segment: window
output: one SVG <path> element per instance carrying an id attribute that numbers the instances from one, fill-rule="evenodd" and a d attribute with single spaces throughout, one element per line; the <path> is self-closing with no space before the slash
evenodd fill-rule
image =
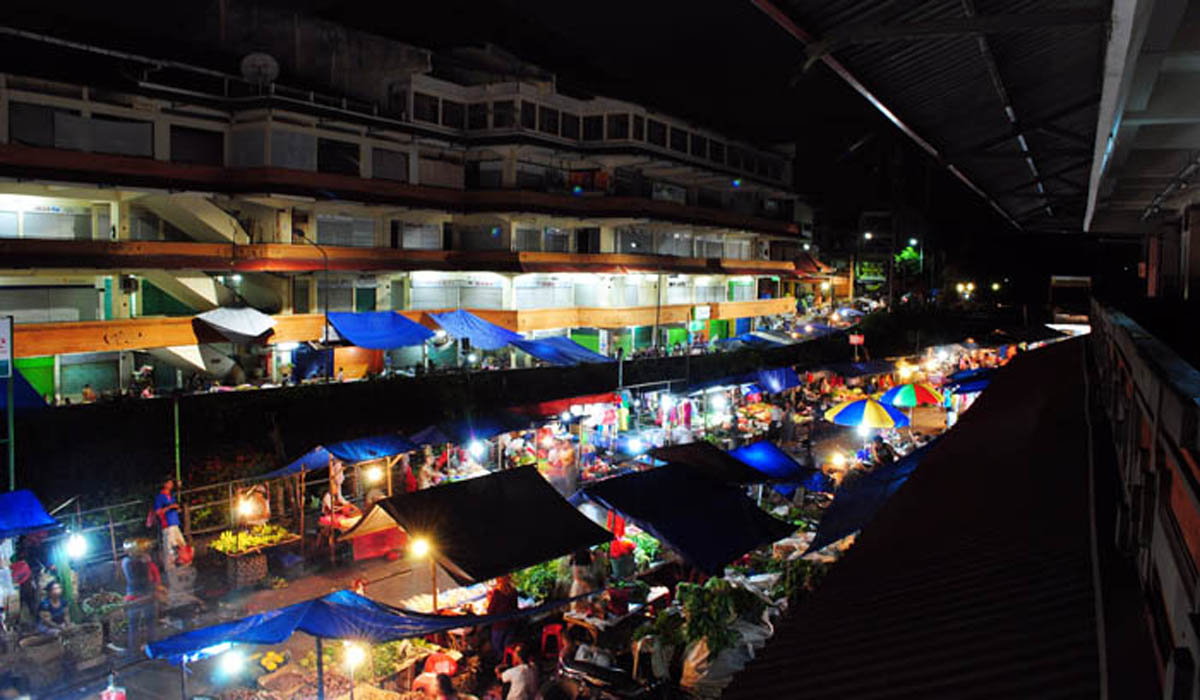
<path id="1" fill-rule="evenodd" d="M 702 239 L 697 239 L 697 256 L 707 258 L 719 258 L 723 256 L 724 248 L 724 244 L 721 238 L 709 239 Z"/>
<path id="2" fill-rule="evenodd" d="M 359 162 L 359 145 L 355 143 L 322 138 L 318 138 L 317 149 L 317 171 L 325 173 L 330 173 L 359 176 L 361 172 Z"/>
<path id="3" fill-rule="evenodd" d="M 544 133 L 558 135 L 559 131 L 559 112 L 554 109 L 546 107 L 539 107 L 539 130 Z"/>
<path id="4" fill-rule="evenodd" d="M 607 116 L 607 138 L 611 140 L 618 139 L 629 139 L 629 115 L 625 114 L 611 114 Z"/>
<path id="5" fill-rule="evenodd" d="M 648 120 L 647 131 L 647 141 L 652 144 L 665 147 L 666 145 L 667 128 L 665 124 L 654 120 Z"/>
<path id="6" fill-rule="evenodd" d="M 293 279 L 293 312 L 297 314 L 302 314 L 311 313 L 310 300 L 310 280 L 297 277 Z"/>
<path id="7" fill-rule="evenodd" d="M 580 135 L 580 117 L 577 115 L 563 112 L 561 116 L 561 134 L 564 138 L 573 139 L 578 139 Z"/>
<path id="8" fill-rule="evenodd" d="M 716 141 L 709 141 L 709 159 L 714 162 L 723 164 L 725 161 L 725 145 Z"/>
<path id="9" fill-rule="evenodd" d="M 457 226 L 453 229 L 458 235 L 458 248 L 462 250 L 505 250 L 509 248 L 506 238 L 503 234 L 503 229 L 499 226 Z"/>
<path id="10" fill-rule="evenodd" d="M 653 254 L 653 232 L 625 227 L 617 230 L 618 253 Z"/>
<path id="11" fill-rule="evenodd" d="M 170 129 L 171 149 L 170 158 L 172 162 L 189 164 L 212 165 L 222 165 L 224 160 L 224 136 L 221 132 L 190 128 L 171 124 Z"/>
<path id="12" fill-rule="evenodd" d="M 493 128 L 512 128 L 516 126 L 516 110 L 515 103 L 509 99 L 504 101 L 497 101 L 493 103 Z"/>
<path id="13" fill-rule="evenodd" d="M 372 148 L 372 178 L 408 182 L 408 157 L 406 153 L 380 148 Z"/>
<path id="14" fill-rule="evenodd" d="M 520 112 L 520 122 L 522 127 L 531 130 L 536 129 L 537 105 L 531 102 L 522 101 Z"/>
<path id="15" fill-rule="evenodd" d="M 583 118 L 583 140 L 588 141 L 595 141 L 603 139 L 604 120 L 602 116 L 588 116 Z"/>
<path id="16" fill-rule="evenodd" d="M 668 232 L 661 235 L 659 239 L 657 253 L 664 255 L 668 255 L 684 257 L 689 257 L 693 255 L 692 242 L 692 234 L 684 232 Z"/>
<path id="17" fill-rule="evenodd" d="M 441 124 L 445 126 L 457 129 L 464 129 L 465 107 L 463 103 L 456 102 L 448 100 L 443 100 L 442 107 Z"/>
<path id="18" fill-rule="evenodd" d="M 541 250 L 541 230 L 534 228 L 518 228 L 515 233 L 516 237 L 516 249 L 519 251 L 537 251 Z"/>
<path id="19" fill-rule="evenodd" d="M 548 252 L 569 252 L 571 231 L 567 229 L 551 228 L 546 228 L 544 234 L 542 250 Z"/>
<path id="20" fill-rule="evenodd" d="M 468 121 L 468 129 L 473 130 L 481 130 L 487 128 L 488 114 L 488 107 L 487 103 L 469 104 L 467 117 Z"/>
<path id="21" fill-rule="evenodd" d="M 416 224 L 402 223 L 402 248 L 407 249 L 436 250 L 442 249 L 442 230 L 441 225 L 436 223 L 428 224 Z"/>
<path id="22" fill-rule="evenodd" d="M 414 119 L 431 123 L 438 124 L 439 106 L 439 99 L 436 97 L 417 92 L 413 92 L 413 109 Z"/>
<path id="23" fill-rule="evenodd" d="M 680 129 L 672 128 L 670 134 L 670 149 L 684 153 L 688 153 L 688 133 Z"/>
<path id="24" fill-rule="evenodd" d="M 749 152 L 745 152 L 743 155 L 743 159 L 742 166 L 746 172 L 753 173 L 757 171 L 757 159 L 755 155 Z"/>
<path id="25" fill-rule="evenodd" d="M 644 140 L 644 117 L 637 115 L 633 115 L 633 139 L 639 141 Z"/>
<path id="26" fill-rule="evenodd" d="M 697 134 L 693 134 L 691 140 L 691 155 L 702 158 L 707 155 L 707 146 L 708 142 L 706 138 Z"/>
<path id="27" fill-rule="evenodd" d="M 731 146 L 728 150 L 728 154 L 727 163 L 731 168 L 740 169 L 742 168 L 742 151 L 739 149 Z"/>
<path id="28" fill-rule="evenodd" d="M 353 279 L 333 277 L 327 281 L 322 277 L 317 279 L 317 308 L 322 310 L 335 311 L 354 311 L 354 294 Z"/>
<path id="29" fill-rule="evenodd" d="M 347 216 L 327 215 L 318 215 L 317 220 L 317 243 L 323 245 L 361 247 L 375 247 L 374 220 L 366 218 L 355 218 Z"/>

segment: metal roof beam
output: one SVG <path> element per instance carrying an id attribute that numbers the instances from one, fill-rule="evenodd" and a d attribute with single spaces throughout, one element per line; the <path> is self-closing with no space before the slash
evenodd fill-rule
<path id="1" fill-rule="evenodd" d="M 1090 108 L 1099 102 L 1100 95 L 1093 95 L 1085 99 L 1065 106 L 1041 117 L 1026 121 L 1020 121 L 1008 132 L 988 139 L 963 149 L 962 153 L 987 149 L 1004 142 L 1030 130 L 1037 130 L 1082 109 Z M 1091 144 L 1090 138 L 1087 144 Z"/>
<path id="2" fill-rule="evenodd" d="M 832 29 L 827 35 L 809 43 L 807 67 L 840 46 L 888 41 L 907 41 L 965 35 L 979 35 L 1060 27 L 1088 26 L 1102 23 L 1108 20 L 1108 13 L 1096 8 L 1085 8 L 1068 10 L 1020 14 L 971 16 L 914 23 L 880 25 L 862 24 L 845 25 Z"/>
<path id="3" fill-rule="evenodd" d="M 1045 181 L 1062 175 L 1088 167 L 1092 161 L 1090 157 L 1086 159 L 1080 160 L 1058 169 L 1052 172 L 1043 174 L 1042 179 L 1034 179 L 1013 187 L 995 193 L 1000 196 L 1004 195 L 1008 195 L 1030 187 L 1036 187 L 1039 183 L 1044 185 Z"/>
<path id="4" fill-rule="evenodd" d="M 937 161 L 946 167 L 954 176 L 991 206 L 1002 218 L 1019 231 L 1022 227 L 998 202 L 970 179 L 955 165 L 946 161 L 935 147 L 919 135 L 906 123 L 902 120 L 841 63 L 831 56 L 825 54 L 820 60 L 864 98 L 889 121 Z M 811 36 L 770 0 L 749 0 L 753 5 L 765 14 L 789 35 L 807 46 L 814 42 Z"/>

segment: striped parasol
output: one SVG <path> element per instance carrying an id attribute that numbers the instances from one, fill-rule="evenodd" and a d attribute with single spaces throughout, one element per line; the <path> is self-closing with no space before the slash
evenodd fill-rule
<path id="1" fill-rule="evenodd" d="M 892 406 L 884 404 L 872 398 L 865 398 L 845 402 L 830 409 L 824 415 L 825 419 L 836 424 L 848 426 L 861 426 L 877 429 L 905 427 L 910 424 L 909 418 L 900 411 Z"/>
<path id="2" fill-rule="evenodd" d="M 929 384 L 923 383 L 908 383 L 893 387 L 881 395 L 878 400 L 882 403 L 893 406 L 904 408 L 911 408 L 922 405 L 941 405 L 943 401 L 941 394 Z"/>

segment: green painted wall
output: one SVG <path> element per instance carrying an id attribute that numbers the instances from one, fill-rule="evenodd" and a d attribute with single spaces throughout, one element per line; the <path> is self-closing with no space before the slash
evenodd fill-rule
<path id="1" fill-rule="evenodd" d="M 721 320 L 709 319 L 709 339 L 712 340 L 720 339 L 729 337 L 729 325 L 727 320 Z"/>
<path id="2" fill-rule="evenodd" d="M 673 348 L 677 344 L 687 344 L 687 330 L 684 328 L 669 328 L 667 331 L 667 344 L 669 348 Z"/>
<path id="3" fill-rule="evenodd" d="M 376 311 L 376 293 L 375 289 L 369 288 L 355 288 L 355 312 Z"/>
<path id="4" fill-rule="evenodd" d="M 639 326 L 634 328 L 633 333 L 633 345 L 635 349 L 647 348 L 653 345 L 653 326 Z"/>
<path id="5" fill-rule="evenodd" d="M 573 341 L 595 352 L 599 352 L 599 333 L 572 331 L 569 336 Z"/>
<path id="6" fill-rule="evenodd" d="M 147 316 L 188 316 L 196 314 L 196 310 L 183 303 L 147 280 L 142 280 L 141 288 L 142 292 L 142 315 Z M 106 298 L 109 297 L 110 282 L 106 279 Z"/>
<path id="7" fill-rule="evenodd" d="M 46 357 L 19 358 L 14 361 L 15 366 L 41 397 L 48 395 L 52 397 L 56 394 L 54 380 L 54 359 L 51 355 Z"/>

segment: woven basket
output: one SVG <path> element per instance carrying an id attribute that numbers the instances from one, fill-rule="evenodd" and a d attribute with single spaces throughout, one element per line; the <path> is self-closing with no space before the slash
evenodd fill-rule
<path id="1" fill-rule="evenodd" d="M 266 579 L 268 571 L 266 555 L 260 551 L 255 553 L 234 557 L 227 557 L 227 574 L 229 585 L 234 589 L 254 585 Z"/>
<path id="2" fill-rule="evenodd" d="M 39 688 L 53 686 L 62 678 L 63 672 L 62 658 L 64 651 L 60 641 L 57 637 L 39 635 L 25 638 L 20 641 L 21 652 L 25 661 L 24 673 L 32 685 Z"/>
<path id="3" fill-rule="evenodd" d="M 102 626 L 98 623 L 86 623 L 76 627 L 63 635 L 63 646 L 68 659 L 76 663 L 93 659 L 101 655 L 103 648 L 104 639 Z"/>

